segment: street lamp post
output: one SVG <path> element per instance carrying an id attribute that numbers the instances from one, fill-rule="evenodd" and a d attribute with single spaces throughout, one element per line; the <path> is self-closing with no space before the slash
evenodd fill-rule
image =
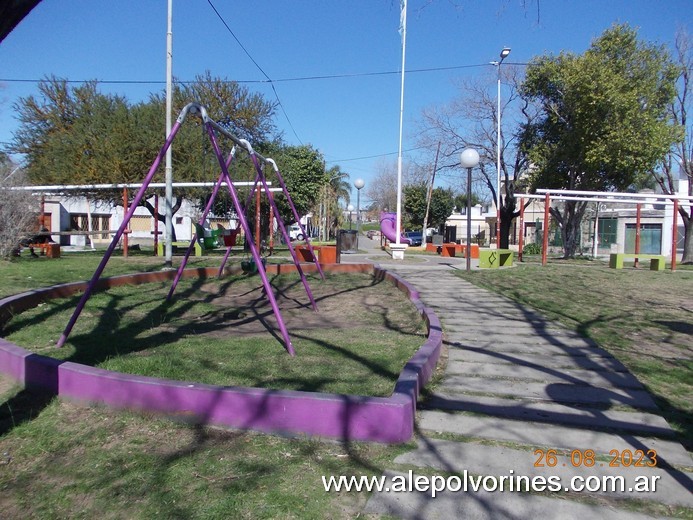
<path id="1" fill-rule="evenodd" d="M 347 209 L 349 213 L 349 229 L 351 232 L 352 228 L 352 213 L 354 209 L 354 206 L 350 204 L 347 207 Z"/>
<path id="2" fill-rule="evenodd" d="M 465 250 L 466 266 L 466 270 L 470 272 L 471 266 L 471 187 L 472 169 L 478 165 L 479 161 L 479 154 L 474 148 L 465 148 L 460 155 L 460 163 L 463 168 L 467 168 L 467 210 L 467 244 Z"/>
<path id="3" fill-rule="evenodd" d="M 357 190 L 357 226 L 356 247 L 356 251 L 358 251 L 361 220 L 360 209 L 360 193 L 361 189 L 365 186 L 365 182 L 362 178 L 358 178 L 354 181 L 354 185 Z"/>
<path id="4" fill-rule="evenodd" d="M 490 62 L 498 67 L 497 90 L 497 183 L 496 204 L 497 208 L 496 239 L 496 247 L 500 249 L 500 227 L 501 217 L 500 204 L 501 200 L 500 193 L 501 152 L 501 85 L 500 66 L 505 58 L 510 54 L 511 49 L 508 47 L 504 47 L 500 54 L 500 61 Z"/>

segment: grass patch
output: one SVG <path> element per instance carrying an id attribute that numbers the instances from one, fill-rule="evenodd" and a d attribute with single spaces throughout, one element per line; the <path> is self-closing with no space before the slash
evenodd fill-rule
<path id="1" fill-rule="evenodd" d="M 596 342 L 625 364 L 653 395 L 668 421 L 679 433 L 679 439 L 689 451 L 693 450 L 693 403 L 690 398 L 693 393 L 693 308 L 690 291 L 693 286 L 693 271 L 685 269 L 674 272 L 654 272 L 647 269 L 610 269 L 599 262 L 575 261 L 554 261 L 545 266 L 521 263 L 512 269 L 474 271 L 469 273 L 457 271 L 458 275 L 475 284 L 503 295 L 515 301 L 536 309 Z"/>
<path id="2" fill-rule="evenodd" d="M 323 491 L 321 475 L 381 475 L 397 455 L 414 447 L 347 442 L 322 442 L 318 439 L 288 438 L 172 422 L 159 416 L 80 406 L 18 387 L 0 375 L 0 510 L 3 517 L 78 518 L 353 518 L 360 514 L 368 494 L 328 494 Z M 296 276 L 284 275 L 270 279 L 298 355 L 292 359 L 283 349 L 271 309 L 261 293 L 258 277 L 229 277 L 219 280 L 183 280 L 170 304 L 163 302 L 169 283 L 113 288 L 91 298 L 63 350 L 53 348 L 79 297 L 50 301 L 13 318 L 4 331 L 12 340 L 39 353 L 118 370 L 204 382 L 381 395 L 389 395 L 405 360 L 422 344 L 424 330 L 419 315 L 404 295 L 386 282 L 379 283 L 365 275 L 328 275 L 327 281 L 309 279 L 320 311 L 312 312 L 304 289 Z M 54 259 L 22 259 L 1 265 L 0 294 L 7 295 L 53 284 L 89 279 L 101 258 L 97 254 L 82 253 Z M 104 276 L 161 269 L 161 259 L 135 256 L 111 259 Z M 192 267 L 218 265 L 219 258 L 190 259 Z"/>
<path id="3" fill-rule="evenodd" d="M 404 364 L 425 340 L 425 328 L 416 310 L 401 292 L 389 283 L 375 281 L 370 275 L 328 275 L 325 281 L 313 278 L 309 280 L 320 312 L 314 313 L 297 275 L 273 276 L 270 280 L 297 355 L 292 358 L 285 352 L 277 321 L 264 294 L 259 277 L 232 276 L 221 279 L 182 280 L 171 302 L 165 301 L 171 282 L 148 284 L 136 287 L 117 287 L 96 294 L 89 300 L 66 345 L 59 350 L 54 347 L 80 296 L 48 301 L 13 318 L 5 327 L 5 338 L 26 349 L 48 356 L 126 373 L 211 384 L 380 396 L 389 396 Z"/>

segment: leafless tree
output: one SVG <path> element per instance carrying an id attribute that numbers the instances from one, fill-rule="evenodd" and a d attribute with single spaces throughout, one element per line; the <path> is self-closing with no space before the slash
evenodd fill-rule
<path id="1" fill-rule="evenodd" d="M 382 211 L 386 210 L 393 212 L 396 210 L 397 191 L 397 163 L 390 161 L 384 161 L 376 166 L 377 173 L 368 184 L 366 187 L 366 195 L 372 202 L 376 208 Z M 403 164 L 402 181 L 403 186 L 411 184 L 420 184 L 424 182 L 427 177 L 425 167 L 422 167 L 412 162 L 407 162 Z"/>
<path id="2" fill-rule="evenodd" d="M 687 118 L 687 114 L 691 107 L 691 86 L 690 81 L 693 74 L 693 46 L 689 33 L 683 29 L 677 32 L 675 46 L 677 63 L 680 68 L 680 72 L 677 95 L 670 107 L 670 116 L 673 124 L 679 127 L 683 133 L 682 139 L 675 145 L 662 164 L 661 172 L 654 173 L 656 179 L 665 194 L 676 194 L 680 178 L 688 180 L 688 195 L 693 197 L 693 124 Z M 693 263 L 693 204 L 683 204 L 679 204 L 679 214 L 684 226 L 684 243 L 682 263 Z"/>
<path id="3" fill-rule="evenodd" d="M 479 175 L 474 182 L 481 183 L 481 190 L 490 192 L 492 200 L 497 200 L 497 156 L 498 136 L 497 131 L 498 119 L 497 96 L 495 86 L 498 76 L 494 74 L 478 79 L 461 82 L 459 97 L 447 105 L 424 110 L 420 124 L 419 145 L 435 151 L 437 144 L 441 142 L 440 163 L 439 169 L 444 176 L 446 171 L 459 175 L 459 154 L 466 147 L 475 148 L 480 154 Z M 502 186 L 501 201 L 501 247 L 508 247 L 510 229 L 513 219 L 519 215 L 515 194 L 521 190 L 522 178 L 527 169 L 526 157 L 519 148 L 518 139 L 522 125 L 532 120 L 535 113 L 533 107 L 520 97 L 518 88 L 522 79 L 520 69 L 511 65 L 504 65 L 500 70 L 502 83 L 505 87 L 501 99 L 501 182 Z"/>
<path id="4" fill-rule="evenodd" d="M 0 160 L 0 258 L 7 259 L 17 252 L 21 241 L 27 237 L 37 232 L 37 226 L 38 200 L 28 191 L 13 189 L 23 184 L 24 176 L 21 168 L 11 162 L 8 158 L 3 156 Z"/>

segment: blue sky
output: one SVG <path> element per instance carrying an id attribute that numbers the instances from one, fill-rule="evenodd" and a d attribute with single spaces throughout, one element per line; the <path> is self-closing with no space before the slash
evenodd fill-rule
<path id="1" fill-rule="evenodd" d="M 338 164 L 354 179 L 361 177 L 368 182 L 382 161 L 395 162 L 398 147 L 401 68 L 400 0 L 265 0 L 249 1 L 210 0 L 260 68 L 271 78 L 287 117 L 279 110 L 276 121 L 288 144 L 311 144 L 325 155 L 328 165 Z M 581 53 L 611 24 L 626 22 L 639 29 L 640 38 L 672 47 L 677 27 L 691 28 L 693 0 L 540 0 L 434 0 L 408 0 L 406 71 L 404 113 L 404 150 L 415 147 L 415 123 L 424 107 L 446 104 L 456 96 L 455 82 L 466 77 L 488 74 L 504 45 L 513 49 L 505 63 L 525 63 L 536 55 L 566 51 Z M 8 142 L 17 126 L 11 105 L 19 98 L 36 92 L 36 83 L 4 80 L 37 80 L 51 74 L 72 80 L 152 81 L 144 84 L 102 84 L 101 91 L 123 94 L 134 102 L 146 99 L 150 92 L 164 91 L 166 34 L 166 0 L 43 0 L 0 45 L 0 143 Z M 173 73 L 179 80 L 190 80 L 209 69 L 213 75 L 240 81 L 271 100 L 276 99 L 272 87 L 222 23 L 207 0 L 173 0 Z M 317 76 L 340 76 L 326 79 L 297 79 Z"/>

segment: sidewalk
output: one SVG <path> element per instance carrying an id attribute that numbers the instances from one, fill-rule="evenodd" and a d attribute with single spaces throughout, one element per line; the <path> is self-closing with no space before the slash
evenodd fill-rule
<path id="1" fill-rule="evenodd" d="M 622 364 L 597 345 L 528 308 L 465 282 L 454 274 L 455 269 L 465 269 L 465 259 L 407 255 L 404 262 L 394 262 L 371 241 L 362 236 L 359 247 L 367 253 L 342 257 L 342 263 L 372 261 L 399 274 L 419 290 L 421 299 L 435 311 L 443 324 L 449 354 L 444 379 L 421 405 L 418 421 L 417 449 L 399 456 L 388 473 L 389 478 L 413 468 L 416 475 L 461 475 L 466 470 L 470 475 L 487 476 L 519 475 L 560 477 L 563 485 L 575 477 L 623 477 L 627 483 L 640 476 L 655 480 L 657 492 L 566 492 L 533 494 L 513 492 L 442 492 L 432 499 L 429 493 L 373 493 L 364 513 L 391 515 L 400 518 L 581 518 L 592 517 L 622 519 L 653 518 L 679 506 L 693 508 L 691 455 L 673 439 L 674 433 L 660 414 L 650 395 Z M 656 450 L 657 467 L 636 467 L 629 457 Z M 547 458 L 548 450 L 557 450 L 557 460 Z"/>

